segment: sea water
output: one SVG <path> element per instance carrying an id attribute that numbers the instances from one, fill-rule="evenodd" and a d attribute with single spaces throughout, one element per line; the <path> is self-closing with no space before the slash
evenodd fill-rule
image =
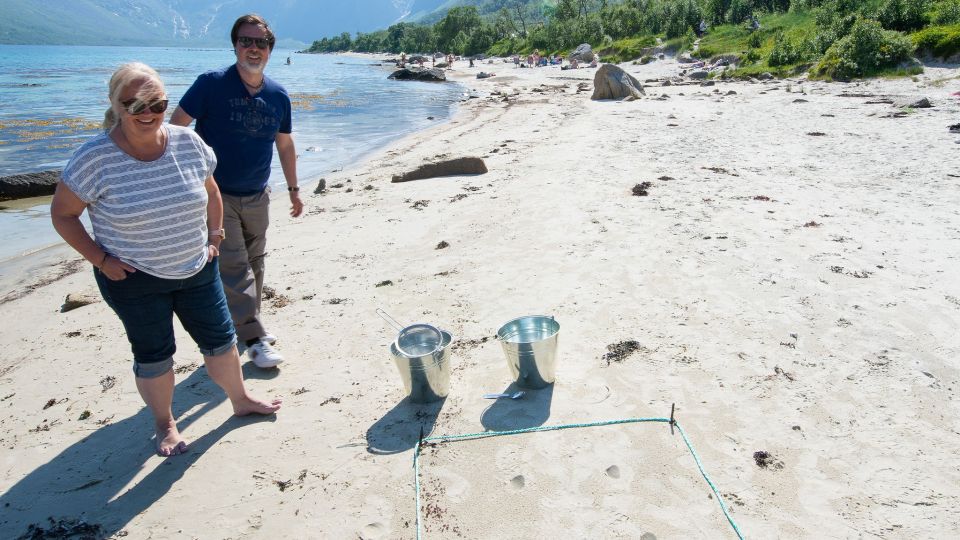
<path id="1" fill-rule="evenodd" d="M 108 103 L 106 86 L 113 71 L 124 62 L 141 61 L 157 69 L 165 84 L 171 102 L 168 117 L 185 91 L 200 73 L 232 64 L 236 60 L 229 46 L 221 49 L 0 45 L 0 176 L 62 168 L 79 145 L 97 133 Z M 275 49 L 265 72 L 287 89 L 293 103 L 293 127 L 298 156 L 298 177 L 305 188 L 325 175 L 356 163 L 366 155 L 408 134 L 449 118 L 465 92 L 460 85 L 387 80 L 390 70 L 372 59 L 341 56 L 298 54 L 291 50 Z M 4 236 L 0 248 L 0 264 L 61 242 L 49 222 L 49 198 L 18 203 L 0 202 L 0 230 Z M 274 157 L 271 184 L 285 186 L 278 158 Z"/>

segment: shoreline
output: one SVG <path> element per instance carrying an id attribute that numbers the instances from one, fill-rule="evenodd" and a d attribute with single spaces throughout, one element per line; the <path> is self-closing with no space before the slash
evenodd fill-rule
<path id="1" fill-rule="evenodd" d="M 0 303 L 10 298 L 26 294 L 50 278 L 44 273 L 38 278 L 34 276 L 39 270 L 73 262 L 79 257 L 54 232 L 51 236 L 46 230 L 42 233 L 52 241 L 39 245 L 31 245 L 15 253 L 11 252 L 0 258 Z M 314 171 L 310 177 L 301 177 L 301 185 L 305 192 L 313 190 L 320 179 L 331 179 L 353 169 L 358 168 L 378 154 L 385 151 L 399 142 L 415 135 L 424 130 L 414 130 L 394 140 L 373 148 L 355 157 L 351 162 L 342 164 L 332 170 Z M 0 207 L 6 207 L 3 212 L 29 210 L 39 206 L 49 205 L 53 196 L 40 196 L 0 201 Z M 463 101 L 450 104 L 451 109 L 448 117 L 424 129 L 429 130 L 445 124 L 455 116 Z M 282 172 L 275 170 L 271 176 L 271 183 L 283 184 Z M 308 146 L 298 147 L 298 153 L 302 155 L 310 150 Z M 11 214 L 7 219 L 13 221 L 18 220 Z M 362 56 L 342 55 L 347 57 L 362 58 Z M 466 87 L 463 83 L 455 82 L 460 85 Z M 370 69 L 378 69 L 371 65 Z"/>
<path id="2" fill-rule="evenodd" d="M 9 321 L 0 343 L 14 354 L 0 360 L 0 397 L 8 412 L 0 433 L 9 458 L 0 479 L 0 503 L 11 503 L 1 528 L 15 536 L 52 514 L 142 536 L 205 536 L 213 523 L 222 536 L 415 538 L 412 455 L 421 435 L 462 434 L 631 418 L 664 417 L 676 403 L 676 416 L 746 537 L 953 536 L 960 534 L 960 478 L 952 465 L 960 430 L 953 419 L 960 410 L 960 278 L 954 254 L 958 252 L 956 136 L 946 131 L 960 113 L 960 68 L 936 69 L 913 80 L 874 80 L 843 84 L 801 80 L 661 84 L 681 67 L 668 60 L 623 68 L 645 83 L 646 97 L 630 102 L 591 102 L 592 70 L 565 71 L 483 64 L 455 70 L 478 97 L 463 103 L 451 121 L 396 141 L 359 165 L 327 177 L 328 192 L 307 195 L 305 216 L 289 219 L 283 196 L 274 202 L 266 274 L 276 295 L 264 301 L 263 315 L 288 362 L 273 372 L 243 366 L 250 388 L 287 397 L 280 414 L 260 422 L 231 418 L 223 397 L 207 378 L 190 338 L 178 327 L 176 414 L 192 452 L 169 461 L 152 456 L 149 419 L 134 388 L 122 327 L 102 301 L 67 313 L 54 313 L 67 293 L 97 294 L 89 273 L 72 274 L 0 306 L 0 316 Z M 543 433 L 423 447 L 420 474 L 424 538 L 589 537 L 735 537 L 683 443 L 667 426 L 610 427 Z M 376 317 L 380 307 L 401 321 L 434 323 L 454 335 L 447 400 L 428 405 L 410 404 L 386 348 L 397 333 Z M 499 345 L 491 337 L 502 322 L 530 313 L 553 315 L 561 325 L 556 384 L 514 400 L 485 400 L 483 393 L 515 390 Z M 479 156 L 489 169 L 486 174 L 391 183 L 391 177 L 432 161 Z M 933 108 L 906 110 L 898 104 L 927 96 Z M 497 72 L 494 78 L 473 79 L 479 70 Z"/>

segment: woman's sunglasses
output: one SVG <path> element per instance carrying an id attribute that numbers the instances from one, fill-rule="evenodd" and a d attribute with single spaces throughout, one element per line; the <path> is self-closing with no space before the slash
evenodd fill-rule
<path id="1" fill-rule="evenodd" d="M 149 104 L 138 99 L 133 99 L 120 102 L 129 115 L 138 115 L 143 114 L 149 110 L 149 112 L 156 114 L 164 113 L 168 106 L 169 100 L 165 99 L 153 102 Z"/>
<path id="2" fill-rule="evenodd" d="M 255 44 L 258 49 L 267 49 L 270 45 L 272 41 L 268 38 L 255 38 L 244 36 L 240 36 L 237 40 L 238 44 L 244 48 L 248 48 Z"/>

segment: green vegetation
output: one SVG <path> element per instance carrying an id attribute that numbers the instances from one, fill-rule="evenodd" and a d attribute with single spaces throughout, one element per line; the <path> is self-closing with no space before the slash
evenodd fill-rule
<path id="1" fill-rule="evenodd" d="M 930 27 L 920 31 L 913 35 L 913 42 L 916 47 L 917 51 L 936 57 L 943 58 L 948 58 L 960 54 L 960 24 L 956 24 L 951 26 L 942 26 Z"/>
<path id="2" fill-rule="evenodd" d="M 524 55 L 538 49 L 542 54 L 566 54 L 581 43 L 590 43 L 606 61 L 617 62 L 641 59 L 647 63 L 660 51 L 671 54 L 689 51 L 703 60 L 722 56 L 737 61 L 737 68 L 724 76 L 749 76 L 768 71 L 782 77 L 810 70 L 812 76 L 830 79 L 911 74 L 919 72 L 913 58 L 914 53 L 945 59 L 960 53 L 960 0 L 461 0 L 445 13 L 420 24 L 399 23 L 381 31 L 352 37 L 346 33 L 314 42 L 309 52 L 359 51 L 420 52 L 439 51 L 467 55 Z M 695 33 L 703 20 L 709 28 L 697 45 Z"/>
<path id="3" fill-rule="evenodd" d="M 606 61 L 611 62 L 618 63 L 635 59 L 648 55 L 651 49 L 656 46 L 656 39 L 651 35 L 646 35 L 632 38 L 626 38 L 615 41 L 597 51 Z M 651 59 L 649 59 L 643 63 L 648 63 Z"/>
<path id="4" fill-rule="evenodd" d="M 909 39 L 898 32 L 883 29 L 879 22 L 867 19 L 857 19 L 848 34 L 831 45 L 815 68 L 815 74 L 840 80 L 876 74 L 884 70 L 895 68 L 909 59 L 914 47 Z"/>

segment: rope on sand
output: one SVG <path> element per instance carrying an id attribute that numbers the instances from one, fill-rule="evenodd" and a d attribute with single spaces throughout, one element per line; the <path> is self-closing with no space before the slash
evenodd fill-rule
<path id="1" fill-rule="evenodd" d="M 669 423 L 671 428 L 676 427 L 695 461 L 700 472 L 715 496 L 725 517 L 730 524 L 740 540 L 745 539 L 738 526 L 730 514 L 718 490 L 705 471 L 701 461 L 685 432 L 674 418 L 671 411 L 671 418 L 636 418 L 560 425 L 554 426 L 543 426 L 507 431 L 494 431 L 468 434 L 452 435 L 443 435 L 421 438 L 414 451 L 414 464 L 416 499 L 416 539 L 421 540 L 421 508 L 419 462 L 419 457 L 422 446 L 426 443 L 440 443 L 479 439 L 528 433 L 578 428 L 593 427 L 645 422 Z"/>

